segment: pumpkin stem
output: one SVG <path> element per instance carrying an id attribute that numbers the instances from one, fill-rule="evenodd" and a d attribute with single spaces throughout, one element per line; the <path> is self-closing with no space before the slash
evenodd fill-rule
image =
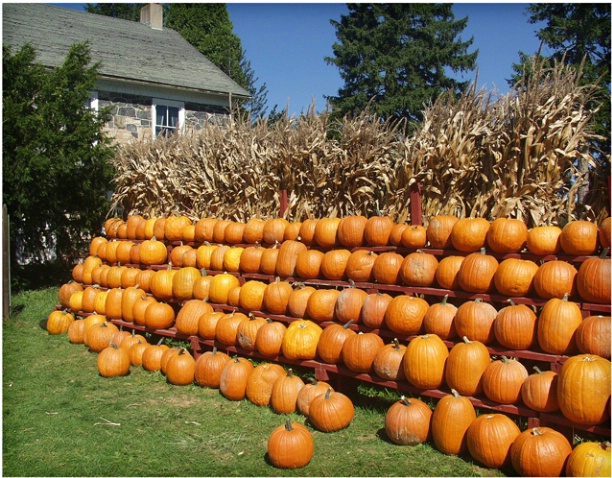
<path id="1" fill-rule="evenodd" d="M 563 302 L 567 302 L 569 297 L 569 293 L 565 292 L 567 293 L 564 293 L 564 295 L 562 299 Z"/>
<path id="2" fill-rule="evenodd" d="M 468 344 L 473 343 L 466 337 L 468 336 L 463 336 L 462 338 L 465 343 Z"/>
<path id="3" fill-rule="evenodd" d="M 160 337 L 162 338 L 158 341 L 157 346 L 159 346 L 164 342 L 165 338 L 166 337 Z"/>
<path id="4" fill-rule="evenodd" d="M 293 373 L 293 372 L 292 368 L 289 368 L 287 372 L 287 376 L 291 378 L 294 376 Z"/>
<path id="5" fill-rule="evenodd" d="M 541 374 L 543 373 L 541 369 L 537 366 L 533 366 L 532 368 L 536 371 L 537 374 Z"/>
<path id="6" fill-rule="evenodd" d="M 325 399 L 329 399 L 331 395 L 332 389 L 333 388 L 328 388 L 324 397 Z"/>
<path id="7" fill-rule="evenodd" d="M 509 363 L 509 359 L 505 356 L 504 357 L 502 354 L 501 359 L 505 365 L 506 364 Z"/>
<path id="8" fill-rule="evenodd" d="M 351 279 L 349 277 L 348 281 L 350 285 L 351 288 L 355 288 L 356 286 L 355 282 Z"/>
<path id="9" fill-rule="evenodd" d="M 351 324 L 353 324 L 354 321 L 355 320 L 351 319 L 343 325 L 343 328 L 347 329 L 349 328 Z"/>
<path id="10" fill-rule="evenodd" d="M 480 254 L 486 255 L 486 248 L 484 247 L 483 246 L 480 250 Z"/>
<path id="11" fill-rule="evenodd" d="M 542 436 L 543 434 L 538 428 L 534 428 L 532 431 L 532 435 L 538 436 Z"/>
<path id="12" fill-rule="evenodd" d="M 441 305 L 447 305 L 448 295 L 447 293 L 443 298 L 441 302 Z"/>
<path id="13" fill-rule="evenodd" d="M 217 347 L 215 346 L 213 346 L 212 353 L 214 356 L 217 352 Z"/>
<path id="14" fill-rule="evenodd" d="M 601 259 L 605 259 L 608 254 L 609 248 L 604 248 L 601 253 L 600 256 Z"/>
<path id="15" fill-rule="evenodd" d="M 285 429 L 288 431 L 293 431 L 293 429 L 290 418 L 287 418 L 286 422 L 285 423 Z"/>
<path id="16" fill-rule="evenodd" d="M 510 298 L 506 301 L 511 305 L 509 306 L 514 306 L 516 305 L 514 301 Z"/>
<path id="17" fill-rule="evenodd" d="M 406 406 L 410 406 L 412 405 L 410 401 L 404 395 L 403 394 L 400 399 L 401 403 Z"/>
<path id="18" fill-rule="evenodd" d="M 399 341 L 397 338 L 394 338 L 393 341 L 394 346 L 394 350 L 400 350 L 400 346 Z"/>
<path id="19" fill-rule="evenodd" d="M 461 396 L 455 389 L 451 389 L 451 392 L 454 397 L 457 398 L 461 397 Z"/>

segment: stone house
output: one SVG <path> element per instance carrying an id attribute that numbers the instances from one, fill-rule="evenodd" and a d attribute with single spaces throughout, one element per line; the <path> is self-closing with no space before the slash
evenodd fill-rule
<path id="1" fill-rule="evenodd" d="M 88 40 L 93 62 L 100 61 L 100 76 L 96 90 L 92 92 L 90 106 L 95 109 L 111 105 L 112 118 L 107 125 L 108 136 L 121 144 L 137 139 L 148 139 L 170 132 L 199 129 L 210 123 L 227 120 L 232 100 L 249 98 L 249 93 L 200 53 L 174 30 L 163 27 L 163 10 L 160 4 L 143 4 L 140 23 L 43 4 L 25 3 L 3 3 L 3 44 L 10 44 L 16 49 L 29 42 L 37 51 L 37 61 L 51 68 L 62 64 L 71 45 Z"/>

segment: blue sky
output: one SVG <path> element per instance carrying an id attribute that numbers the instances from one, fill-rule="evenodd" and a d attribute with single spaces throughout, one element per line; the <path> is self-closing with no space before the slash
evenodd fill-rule
<path id="1" fill-rule="evenodd" d="M 332 45 L 336 41 L 335 30 L 330 23 L 330 19 L 337 20 L 349 11 L 344 3 L 286 3 L 230 2 L 227 6 L 232 23 L 260 84 L 265 83 L 268 90 L 268 111 L 276 104 L 281 110 L 288 106 L 290 116 L 306 111 L 314 99 L 316 112 L 325 109 L 325 96 L 335 96 L 342 84 L 338 69 L 325 63 L 324 58 L 332 55 Z M 539 41 L 535 35 L 540 26 L 528 23 L 527 3 L 455 3 L 453 9 L 456 19 L 468 17 L 468 25 L 461 35 L 463 41 L 474 36 L 474 43 L 468 51 L 472 52 L 478 49 L 478 88 L 495 89 L 502 95 L 508 91 L 506 80 L 512 73 L 512 64 L 518 61 L 518 51 L 533 53 L 539 48 Z M 82 8 L 82 3 L 57 5 Z M 458 78 L 474 80 L 474 73 Z"/>

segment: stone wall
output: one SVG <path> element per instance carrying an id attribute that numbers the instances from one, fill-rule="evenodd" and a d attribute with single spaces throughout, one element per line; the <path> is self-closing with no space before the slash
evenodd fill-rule
<path id="1" fill-rule="evenodd" d="M 110 119 L 107 125 L 107 135 L 118 143 L 126 143 L 135 140 L 150 139 L 152 135 L 153 120 L 152 115 L 152 97 L 114 93 L 98 91 L 98 106 L 100 110 L 106 107 L 110 107 Z M 201 105 L 193 103 L 185 103 L 185 129 L 200 130 L 208 124 L 224 123 L 228 118 L 228 110 L 224 107 L 209 105 Z"/>

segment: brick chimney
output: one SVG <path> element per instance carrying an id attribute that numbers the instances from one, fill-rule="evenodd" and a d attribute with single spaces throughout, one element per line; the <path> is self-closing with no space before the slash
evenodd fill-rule
<path id="1" fill-rule="evenodd" d="M 140 23 L 150 26 L 152 29 L 161 30 L 163 29 L 163 7 L 161 4 L 153 3 L 149 3 L 142 7 L 140 11 Z"/>

